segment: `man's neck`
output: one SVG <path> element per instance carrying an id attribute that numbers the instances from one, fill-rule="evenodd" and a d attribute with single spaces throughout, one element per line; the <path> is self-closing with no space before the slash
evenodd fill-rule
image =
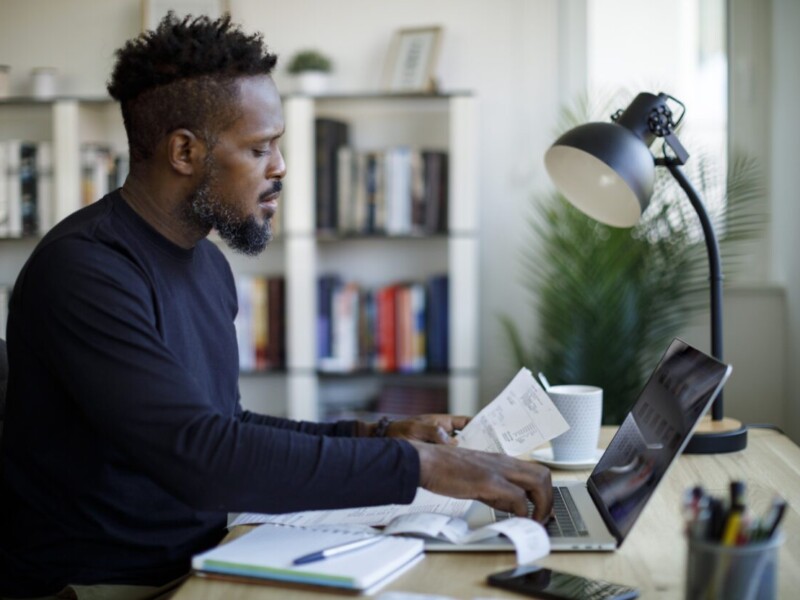
<path id="1" fill-rule="evenodd" d="M 122 197 L 134 211 L 166 238 L 180 247 L 188 249 L 194 247 L 198 241 L 207 236 L 208 231 L 202 231 L 191 226 L 182 214 L 185 209 L 181 206 L 184 201 L 180 195 L 159 189 L 147 183 L 154 178 L 132 170 L 121 189 Z"/>

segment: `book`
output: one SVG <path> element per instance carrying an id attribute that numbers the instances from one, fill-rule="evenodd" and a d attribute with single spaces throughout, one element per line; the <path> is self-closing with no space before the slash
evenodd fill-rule
<path id="1" fill-rule="evenodd" d="M 267 278 L 268 295 L 267 304 L 267 313 L 269 337 L 267 347 L 267 367 L 273 369 L 285 368 L 286 362 L 285 317 L 285 278 L 278 276 Z"/>
<path id="2" fill-rule="evenodd" d="M 316 185 L 315 199 L 316 209 L 316 227 L 318 231 L 327 232 L 335 232 L 338 228 L 338 203 L 339 183 L 338 152 L 339 148 L 348 144 L 349 128 L 348 123 L 330 118 L 316 118 L 315 123 L 315 148 L 316 152 L 315 161 Z"/>
<path id="3" fill-rule="evenodd" d="M 20 228 L 19 235 L 28 236 L 37 234 L 39 230 L 38 219 L 38 181 L 36 168 L 37 164 L 37 143 L 21 143 L 20 148 L 19 177 L 19 201 L 20 207 L 19 218 Z"/>
<path id="4" fill-rule="evenodd" d="M 332 352 L 333 324 L 333 312 L 332 301 L 334 292 L 337 287 L 341 285 L 341 279 L 336 275 L 321 275 L 317 281 L 317 294 L 318 298 L 317 307 L 317 361 L 319 365 L 327 358 L 333 356 Z"/>
<path id="5" fill-rule="evenodd" d="M 254 334 L 254 329 L 252 324 L 253 312 L 252 300 L 253 294 L 253 277 L 244 275 L 236 278 L 236 286 L 238 306 L 238 312 L 234 321 L 237 337 L 240 370 L 244 372 L 255 370 L 255 354 L 253 349 L 255 345 Z"/>
<path id="6" fill-rule="evenodd" d="M 393 372 L 397 370 L 397 324 L 396 313 L 398 285 L 388 285 L 377 289 L 377 320 L 376 324 L 377 336 L 377 351 L 376 370 L 380 372 Z"/>
<path id="7" fill-rule="evenodd" d="M 53 190 L 53 151 L 52 142 L 48 141 L 38 142 L 36 153 L 37 200 L 38 224 L 38 232 L 44 235 L 55 223 L 55 208 Z"/>
<path id="8" fill-rule="evenodd" d="M 344 145 L 338 148 L 337 155 L 337 166 L 338 170 L 337 181 L 337 197 L 338 203 L 337 214 L 338 220 L 337 224 L 339 233 L 346 234 L 356 231 L 354 201 L 356 177 L 356 164 L 353 147 Z"/>
<path id="9" fill-rule="evenodd" d="M 10 140 L 5 142 L 6 146 L 6 194 L 4 226 L 1 234 L 6 237 L 21 237 L 23 233 L 23 201 L 30 203 L 33 199 L 31 195 L 34 190 L 32 190 L 30 181 L 32 177 L 31 168 L 31 148 L 35 154 L 35 147 L 30 143 L 19 140 Z"/>
<path id="10" fill-rule="evenodd" d="M 449 188 L 448 183 L 449 177 L 448 156 L 446 152 L 429 150 L 422 152 L 424 200 L 425 210 L 424 224 L 423 229 L 429 233 L 447 232 L 448 218 L 448 204 Z"/>
<path id="11" fill-rule="evenodd" d="M 0 285 L 0 339 L 6 339 L 6 326 L 8 315 L 8 307 L 12 290 L 11 286 L 4 285 Z"/>
<path id="12" fill-rule="evenodd" d="M 251 581 L 266 580 L 360 591 L 373 591 L 401 574 L 423 557 L 424 542 L 420 539 L 387 535 L 375 544 L 317 561 L 299 565 L 292 564 L 295 559 L 321 550 L 364 538 L 373 534 L 341 528 L 325 527 L 321 528 L 271 524 L 263 524 L 234 540 L 193 557 L 191 567 L 200 574 L 247 579 Z"/>
<path id="13" fill-rule="evenodd" d="M 428 280 L 428 287 L 426 319 L 426 328 L 427 368 L 432 371 L 446 371 L 449 366 L 449 284 L 447 275 L 435 275 Z"/>
<path id="14" fill-rule="evenodd" d="M 251 318 L 251 322 L 253 341 L 253 347 L 251 351 L 254 356 L 254 368 L 258 371 L 262 371 L 266 369 L 268 365 L 267 356 L 267 350 L 271 335 L 269 330 L 268 315 L 268 299 L 267 280 L 262 277 L 252 277 L 251 302 L 252 309 Z"/>

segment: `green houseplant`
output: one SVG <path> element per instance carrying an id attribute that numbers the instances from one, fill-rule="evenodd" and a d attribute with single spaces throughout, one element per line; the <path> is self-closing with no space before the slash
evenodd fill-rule
<path id="1" fill-rule="evenodd" d="M 318 94 L 327 91 L 333 66 L 332 60 L 319 51 L 312 49 L 306 49 L 298 52 L 292 56 L 287 67 L 288 72 L 295 78 L 297 91 L 310 94 Z"/>
<path id="2" fill-rule="evenodd" d="M 332 71 L 332 63 L 329 58 L 317 50 L 310 49 L 297 52 L 291 59 L 287 68 L 289 72 L 294 75 L 309 71 L 329 73 Z"/>
<path id="3" fill-rule="evenodd" d="M 643 386 L 646 377 L 669 341 L 698 314 L 708 308 L 708 260 L 699 223 L 685 195 L 666 170 L 658 169 L 652 203 L 635 228 L 619 229 L 603 225 L 578 211 L 556 192 L 535 198 L 530 216 L 531 243 L 522 249 L 524 284 L 540 326 L 531 344 L 509 316 L 501 316 L 515 363 L 543 371 L 552 383 L 583 383 L 604 388 L 604 423 L 619 423 Z M 695 150 L 687 170 L 716 223 L 725 273 L 734 270 L 743 249 L 741 242 L 757 237 L 766 218 L 761 208 L 762 185 L 754 161 L 736 157 L 728 164 L 727 175 L 714 155 Z M 584 122 L 606 120 L 616 106 L 626 106 L 623 93 L 593 107 L 584 100 L 564 112 L 558 129 L 562 131 Z"/>

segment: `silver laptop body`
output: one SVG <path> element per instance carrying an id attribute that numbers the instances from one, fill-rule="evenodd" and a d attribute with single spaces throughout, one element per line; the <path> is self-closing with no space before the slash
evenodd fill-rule
<path id="1" fill-rule="evenodd" d="M 559 528 L 552 522 L 548 524 L 552 551 L 611 551 L 619 547 L 670 467 L 683 450 L 702 416 L 708 409 L 730 375 L 732 368 L 676 338 L 665 352 L 636 401 L 587 481 L 553 481 L 555 496 L 566 496 L 566 509 L 562 509 L 557 498 L 554 512 L 568 511 L 573 518 L 558 514 Z M 513 551 L 514 545 L 503 536 L 477 543 L 457 545 L 448 542 L 426 541 L 426 551 Z M 472 530 L 509 516 L 479 502 L 474 502 L 466 517 Z"/>

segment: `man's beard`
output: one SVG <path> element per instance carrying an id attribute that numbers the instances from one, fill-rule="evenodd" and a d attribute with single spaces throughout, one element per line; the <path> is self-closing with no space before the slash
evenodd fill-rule
<path id="1" fill-rule="evenodd" d="M 260 226 L 253 215 L 241 216 L 236 214 L 231 206 L 225 202 L 221 196 L 212 191 L 213 169 L 210 169 L 195 191 L 189 196 L 187 205 L 192 221 L 207 230 L 214 228 L 229 247 L 238 252 L 251 256 L 259 255 L 273 238 L 269 219 L 265 219 Z"/>

